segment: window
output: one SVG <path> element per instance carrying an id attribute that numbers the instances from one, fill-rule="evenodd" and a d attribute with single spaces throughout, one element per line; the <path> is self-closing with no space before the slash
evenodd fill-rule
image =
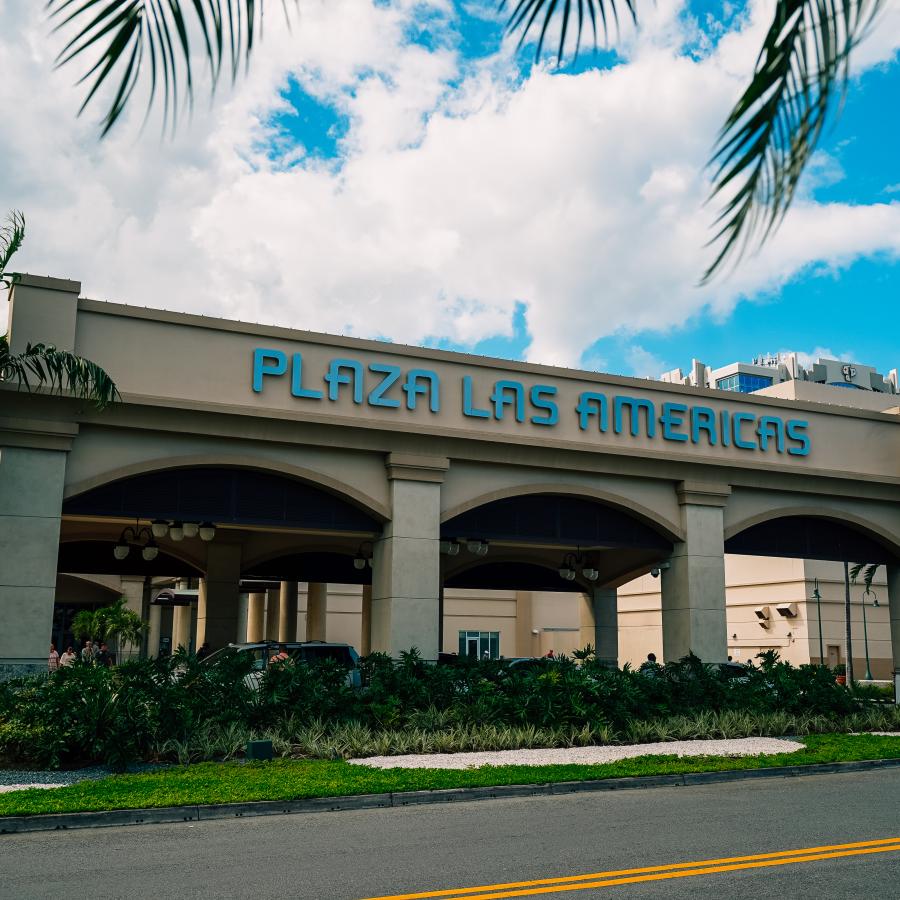
<path id="1" fill-rule="evenodd" d="M 459 633 L 459 656 L 480 659 L 499 659 L 499 632 L 461 631 Z"/>
<path id="2" fill-rule="evenodd" d="M 717 379 L 716 384 L 716 388 L 720 390 L 747 393 L 753 392 L 772 385 L 773 379 L 769 377 L 740 372 L 723 378 Z"/>
<path id="3" fill-rule="evenodd" d="M 863 389 L 858 385 L 847 382 L 828 382 L 829 386 L 834 386 L 843 388 L 856 389 Z"/>

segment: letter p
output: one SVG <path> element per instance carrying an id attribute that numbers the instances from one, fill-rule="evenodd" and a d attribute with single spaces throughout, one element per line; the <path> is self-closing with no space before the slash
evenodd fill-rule
<path id="1" fill-rule="evenodd" d="M 284 374 L 287 370 L 287 355 L 281 351 L 270 349 L 256 348 L 253 354 L 253 377 L 252 388 L 254 392 L 261 392 L 263 387 L 263 377 L 267 375 L 279 376 Z"/>

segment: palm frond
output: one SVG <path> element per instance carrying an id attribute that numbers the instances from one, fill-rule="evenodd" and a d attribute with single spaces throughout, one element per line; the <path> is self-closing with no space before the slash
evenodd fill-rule
<path id="1" fill-rule="evenodd" d="M 162 94 L 164 126 L 170 119 L 173 129 L 182 103 L 192 104 L 194 88 L 194 71 L 192 61 L 194 44 L 199 43 L 208 63 L 212 91 L 225 68 L 235 80 L 242 62 L 248 63 L 262 25 L 265 0 L 48 0 L 47 9 L 57 31 L 65 31 L 68 39 L 57 57 L 57 67 L 88 56 L 92 61 L 78 82 L 87 82 L 87 93 L 79 113 L 84 111 L 104 84 L 112 85 L 112 96 L 102 122 L 102 135 L 106 135 L 123 113 L 147 69 L 148 115 L 158 94 Z M 287 0 L 280 0 L 287 16 Z"/>
<path id="2" fill-rule="evenodd" d="M 850 567 L 849 573 L 851 581 L 855 583 L 859 578 L 861 572 L 863 576 L 863 581 L 866 591 L 870 591 L 879 564 L 871 564 L 859 563 Z"/>
<path id="3" fill-rule="evenodd" d="M 511 8 L 507 24 L 507 31 L 520 33 L 518 45 L 522 46 L 534 28 L 539 29 L 535 58 L 540 58 L 548 31 L 555 17 L 559 19 L 559 37 L 556 55 L 558 65 L 565 57 L 566 39 L 571 35 L 571 28 L 575 29 L 573 56 L 577 56 L 581 43 L 587 15 L 590 21 L 594 47 L 597 47 L 598 19 L 603 33 L 604 43 L 608 43 L 608 32 L 610 19 L 618 32 L 619 22 L 617 0 L 500 0 L 499 9 Z M 637 23 L 636 0 L 619 0 L 619 6 L 624 2 L 633 23 Z"/>
<path id="4" fill-rule="evenodd" d="M 7 337 L 1 336 L 0 341 L 0 381 L 14 382 L 28 391 L 32 391 L 32 379 L 37 387 L 45 387 L 52 391 L 68 391 L 78 398 L 89 400 L 101 409 L 122 398 L 115 384 L 103 368 L 90 361 L 73 353 L 42 344 L 28 344 L 22 354 L 11 354 Z"/>
<path id="5" fill-rule="evenodd" d="M 25 218 L 22 212 L 14 210 L 9 213 L 6 223 L 0 227 L 0 281 L 6 282 L 6 270 L 11 259 L 21 246 L 24 240 L 25 232 Z"/>
<path id="6" fill-rule="evenodd" d="M 851 53 L 868 31 L 884 0 L 779 0 L 750 83 L 730 113 L 718 139 L 711 162 L 715 169 L 711 198 L 727 197 L 715 223 L 716 233 L 710 243 L 720 249 L 701 280 L 704 284 L 732 258 L 738 261 L 749 249 L 759 247 L 780 225 L 794 197 L 801 176 L 818 143 L 824 126 L 845 94 Z"/>

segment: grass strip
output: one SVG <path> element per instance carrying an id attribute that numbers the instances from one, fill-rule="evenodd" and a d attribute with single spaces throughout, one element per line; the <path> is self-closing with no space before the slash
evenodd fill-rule
<path id="1" fill-rule="evenodd" d="M 557 782 L 641 776 L 739 770 L 859 760 L 900 758 L 900 738 L 883 736 L 834 734 L 806 736 L 803 750 L 787 753 L 740 757 L 654 755 L 595 765 L 489 766 L 465 770 L 429 769 L 378 770 L 331 760 L 277 760 L 267 763 L 204 763 L 141 774 L 113 776 L 57 789 L 30 789 L 0 794 L 0 816 L 166 807 L 183 805 L 302 799 L 375 793 Z"/>

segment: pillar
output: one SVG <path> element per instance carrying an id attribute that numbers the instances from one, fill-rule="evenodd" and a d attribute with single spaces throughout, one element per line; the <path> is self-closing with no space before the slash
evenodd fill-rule
<path id="1" fill-rule="evenodd" d="M 326 641 L 327 629 L 327 583 L 308 583 L 307 599 L 306 640 Z"/>
<path id="2" fill-rule="evenodd" d="M 384 527 L 381 538 L 375 543 L 373 562 L 372 607 L 372 649 L 396 655 L 415 646 L 424 659 L 436 661 L 438 654 L 438 622 L 440 606 L 440 533 L 441 485 L 449 464 L 448 458 L 391 453 L 386 462 L 390 487 L 392 518 Z"/>
<path id="3" fill-rule="evenodd" d="M 895 702 L 900 705 L 900 565 L 886 565 L 887 575 L 887 590 L 888 596 L 893 667 L 893 675 L 895 691 Z"/>
<path id="4" fill-rule="evenodd" d="M 582 648 L 590 643 L 595 649 L 595 655 L 598 661 L 612 668 L 618 667 L 618 634 L 617 593 L 616 588 L 596 587 L 581 595 L 580 610 L 580 643 Z"/>
<path id="5" fill-rule="evenodd" d="M 254 592 L 249 595 L 248 602 L 247 632 L 246 637 L 247 642 L 258 642 L 264 640 L 265 614 L 265 608 L 266 594 L 263 592 Z"/>
<path id="6" fill-rule="evenodd" d="M 154 604 L 149 607 L 149 625 L 147 641 L 147 657 L 156 657 L 159 653 L 161 635 L 162 613 L 162 606 Z"/>
<path id="7" fill-rule="evenodd" d="M 730 486 L 695 482 L 681 482 L 677 490 L 685 540 L 675 544 L 668 568 L 663 568 L 661 577 L 663 652 L 665 661 L 676 660 L 692 652 L 705 662 L 719 662 L 727 660 L 727 631 L 725 593 L 724 547 L 724 508 L 730 493 Z"/>
<path id="8" fill-rule="evenodd" d="M 280 583 L 279 598 L 279 608 L 278 641 L 283 642 L 293 642 L 297 640 L 298 583 L 294 581 L 284 581 Z"/>
<path id="9" fill-rule="evenodd" d="M 516 601 L 516 633 L 515 655 L 519 657 L 534 657 L 535 634 L 533 636 L 533 596 L 531 591 L 516 591 L 515 597 Z"/>
<path id="10" fill-rule="evenodd" d="M 238 639 L 239 584 L 241 560 L 241 548 L 239 544 L 220 541 L 215 539 L 207 545 L 207 562 L 206 577 L 200 580 L 198 599 L 197 630 L 197 648 L 207 641 L 214 651 Z"/>
<path id="11" fill-rule="evenodd" d="M 190 604 L 182 606 L 174 606 L 173 611 L 172 648 L 173 653 L 181 647 L 188 651 L 191 649 L 191 640 L 192 609 Z"/>
<path id="12" fill-rule="evenodd" d="M 371 639 L 372 599 L 372 588 L 371 584 L 363 585 L 362 593 L 361 614 L 361 635 L 359 652 L 361 656 L 366 656 L 370 654 L 372 646 Z"/>
<path id="13" fill-rule="evenodd" d="M 66 456 L 77 428 L 26 420 L 0 419 L 0 622 L 0 679 L 33 673 L 46 673 L 53 617 Z M 52 434 L 36 434 L 32 429 L 45 429 Z"/>
<path id="14" fill-rule="evenodd" d="M 244 643 L 247 639 L 249 604 L 249 595 L 245 592 L 239 592 L 238 602 L 237 633 L 235 640 L 239 643 Z"/>
<path id="15" fill-rule="evenodd" d="M 267 589 L 266 596 L 265 633 L 265 639 L 271 641 L 277 641 L 279 637 L 280 590 L 279 588 Z"/>

